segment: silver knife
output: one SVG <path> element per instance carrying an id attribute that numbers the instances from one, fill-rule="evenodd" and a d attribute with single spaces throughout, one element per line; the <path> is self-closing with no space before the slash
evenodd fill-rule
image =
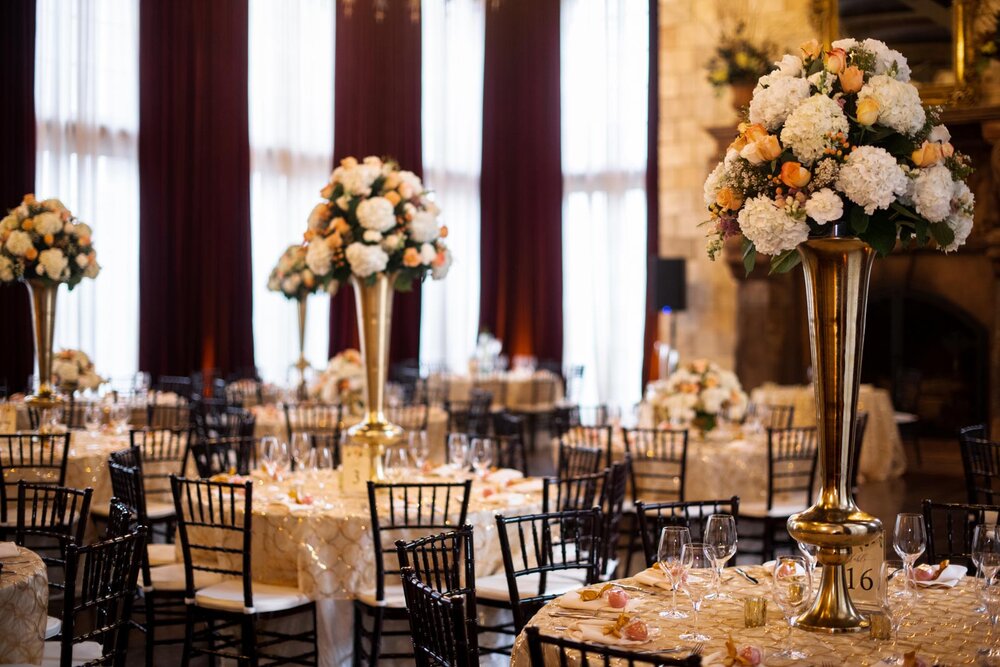
<path id="1" fill-rule="evenodd" d="M 750 575 L 741 568 L 739 567 L 734 568 L 735 572 L 743 577 L 753 584 L 759 584 L 759 580 Z"/>

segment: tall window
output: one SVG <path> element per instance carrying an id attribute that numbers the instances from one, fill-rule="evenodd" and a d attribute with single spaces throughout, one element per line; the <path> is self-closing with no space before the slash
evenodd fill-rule
<path id="1" fill-rule="evenodd" d="M 39 198 L 56 197 L 94 230 L 94 243 L 102 269 L 97 280 L 84 280 L 71 292 L 60 290 L 54 348 L 78 348 L 90 354 L 100 374 L 122 379 L 136 372 L 138 339 L 138 244 L 139 240 L 138 179 L 138 0 L 37 0 L 36 75 L 36 112 L 38 128 L 36 190 Z"/>
<path id="2" fill-rule="evenodd" d="M 256 363 L 265 379 L 285 383 L 293 379 L 292 366 L 298 357 L 297 309 L 295 302 L 267 289 L 268 276 L 282 253 L 290 244 L 301 243 L 309 212 L 320 200 L 319 192 L 330 176 L 333 146 L 334 0 L 302 0 L 292 3 L 275 0 L 250 0 L 249 55 L 250 138 L 251 146 L 251 209 L 254 337 Z M 305 354 L 315 367 L 325 367 L 328 337 L 329 296 L 322 294 L 309 297 Z"/>
<path id="3" fill-rule="evenodd" d="M 482 113 L 485 34 L 485 0 L 422 0 L 422 100 L 424 181 L 442 207 L 442 220 L 449 230 L 447 242 L 455 258 L 447 280 L 425 282 L 422 297 L 420 358 L 424 363 L 457 371 L 465 369 L 474 349 L 479 317 L 480 195 L 479 182 L 482 153 Z"/>
<path id="4" fill-rule="evenodd" d="M 644 188 L 647 139 L 648 43 L 648 3 L 638 0 L 562 0 L 561 54 L 562 82 L 562 153 L 564 180 L 563 230 L 564 274 L 564 362 L 586 367 L 580 401 L 630 405 L 640 398 L 645 307 L 646 247 L 646 210 Z"/>

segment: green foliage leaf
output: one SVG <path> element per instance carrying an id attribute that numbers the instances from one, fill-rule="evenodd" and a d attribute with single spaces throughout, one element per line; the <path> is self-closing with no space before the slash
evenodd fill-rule
<path id="1" fill-rule="evenodd" d="M 743 258 L 743 263 L 747 277 L 751 274 L 755 267 L 756 261 L 756 250 L 752 242 L 748 239 L 744 237 L 742 242 Z"/>
<path id="2" fill-rule="evenodd" d="M 888 255 L 892 250 L 895 244 L 897 237 L 897 225 L 886 217 L 877 217 L 871 219 L 865 234 L 858 234 L 862 239 L 874 248 L 880 257 Z"/>
<path id="3" fill-rule="evenodd" d="M 411 292 L 413 285 L 413 277 L 403 270 L 397 276 L 394 285 L 394 289 L 399 292 Z"/>
<path id="4" fill-rule="evenodd" d="M 869 216 L 865 213 L 864 209 L 858 206 L 851 206 L 848 219 L 851 230 L 857 235 L 862 235 L 867 231 L 869 224 Z"/>
<path id="5" fill-rule="evenodd" d="M 801 257 L 796 249 L 785 251 L 776 256 L 772 257 L 769 273 L 771 275 L 787 272 L 799 264 L 801 260 Z"/>
<path id="6" fill-rule="evenodd" d="M 954 240 L 954 231 L 944 222 L 938 222 L 929 224 L 930 233 L 937 242 L 937 243 L 943 247 L 950 245 Z"/>
<path id="7" fill-rule="evenodd" d="M 823 59 L 821 57 L 813 60 L 808 69 L 807 73 L 807 77 L 815 74 L 821 71 L 824 67 Z"/>

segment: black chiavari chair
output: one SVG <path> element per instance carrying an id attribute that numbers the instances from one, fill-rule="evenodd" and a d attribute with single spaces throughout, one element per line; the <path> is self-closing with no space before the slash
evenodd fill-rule
<path id="1" fill-rule="evenodd" d="M 56 486 L 64 486 L 70 433 L 55 434 L 21 433 L 19 434 L 0 434 L 0 540 L 13 532 L 16 520 L 16 486 L 19 481 Z"/>
<path id="2" fill-rule="evenodd" d="M 225 399 L 212 399 L 200 399 L 195 405 L 193 413 L 194 430 L 198 439 L 205 439 L 225 437 L 250 437 L 254 436 L 255 416 L 253 412 L 245 408 L 226 405 Z"/>
<path id="3" fill-rule="evenodd" d="M 976 425 L 963 428 L 959 433 L 960 446 L 966 483 L 970 504 L 1000 504 L 1000 443 L 989 440 L 986 425 Z"/>
<path id="4" fill-rule="evenodd" d="M 158 377 L 153 389 L 158 392 L 165 393 L 173 393 L 182 398 L 190 400 L 195 392 L 191 376 L 177 376 L 163 375 Z"/>
<path id="5" fill-rule="evenodd" d="M 542 512 L 552 512 L 570 510 L 586 510 L 597 506 L 597 499 L 602 492 L 610 469 L 606 469 L 596 473 L 557 478 L 543 478 Z"/>
<path id="6" fill-rule="evenodd" d="M 614 427 L 610 425 L 590 426 L 582 425 L 571 428 L 558 438 L 559 444 L 600 449 L 604 454 L 605 459 L 601 467 L 609 467 L 613 462 L 613 443 Z"/>
<path id="7" fill-rule="evenodd" d="M 171 481 L 183 554 L 185 577 L 186 628 L 183 663 L 187 665 L 193 655 L 203 655 L 236 661 L 238 665 L 257 665 L 261 660 L 297 664 L 316 664 L 316 610 L 314 601 L 296 588 L 258 583 L 252 579 L 252 483 L 234 484 L 172 477 Z M 261 626 L 260 621 L 302 614 L 312 617 L 312 627 L 293 635 Z M 224 581 L 201 588 L 197 587 L 195 572 L 222 575 Z M 305 648 L 300 653 L 280 657 L 270 650 L 282 644 Z"/>
<path id="8" fill-rule="evenodd" d="M 754 402 L 750 402 L 747 407 L 746 416 L 750 419 L 755 419 L 759 420 L 762 427 L 768 429 L 786 429 L 793 427 L 794 417 L 794 405 L 770 404 L 759 404 Z"/>
<path id="9" fill-rule="evenodd" d="M 412 645 L 416 667 L 472 667 L 479 664 L 479 656 L 475 620 L 469 618 L 468 608 L 469 602 L 465 594 L 444 594 L 423 583 L 410 568 L 404 567 L 401 572 L 403 593 L 412 631 Z"/>
<path id="10" fill-rule="evenodd" d="M 242 378 L 233 380 L 225 384 L 223 391 L 226 401 L 229 405 L 246 408 L 255 406 L 263 403 L 263 398 L 261 382 L 255 378 L 242 377 Z"/>
<path id="11" fill-rule="evenodd" d="M 558 447 L 557 462 L 557 476 L 562 477 L 571 477 L 586 474 L 593 474 L 604 468 L 605 454 L 603 449 L 565 443 L 560 443 Z"/>
<path id="12" fill-rule="evenodd" d="M 729 514 L 736 517 L 740 514 L 740 500 L 736 495 L 728 499 L 647 503 L 640 501 L 636 503 L 636 513 L 646 566 L 651 568 L 656 561 L 659 537 L 664 527 L 671 526 L 681 526 L 689 529 L 693 542 L 701 542 L 706 519 L 713 514 Z"/>
<path id="13" fill-rule="evenodd" d="M 626 453 L 623 461 L 615 463 L 608 469 L 605 483 L 603 484 L 599 501 L 602 509 L 604 521 L 602 540 L 604 547 L 604 552 L 600 570 L 602 579 L 608 580 L 613 579 L 618 566 L 618 549 L 622 531 L 622 526 L 625 516 L 625 507 L 628 479 L 630 475 L 631 463 L 631 455 Z"/>
<path id="14" fill-rule="evenodd" d="M 926 499 L 921 502 L 927 536 L 925 556 L 928 563 L 936 564 L 945 559 L 966 566 L 971 573 L 977 571 L 972 557 L 974 528 L 980 524 L 997 526 L 1000 521 L 1000 505 L 991 505 L 952 503 L 939 503 Z"/>
<path id="15" fill-rule="evenodd" d="M 134 531 L 139 524 L 135 517 L 135 514 L 127 504 L 116 497 L 112 497 L 109 503 L 109 508 L 107 514 L 106 530 L 104 539 L 109 540 L 124 536 Z"/>
<path id="16" fill-rule="evenodd" d="M 399 653 L 384 651 L 382 644 L 385 639 L 408 635 L 408 629 L 386 629 L 387 621 L 396 624 L 407 619 L 402 592 L 397 586 L 386 587 L 387 576 L 398 577 L 400 572 L 396 558 L 396 540 L 451 529 L 465 524 L 471 490 L 471 480 L 460 483 L 415 483 L 387 484 L 368 482 L 368 489 L 376 571 L 376 590 L 363 592 L 354 602 L 354 644 L 355 660 L 365 660 L 372 666 L 382 659 L 412 658 L 412 652 Z M 365 617 L 372 618 L 372 629 L 365 628 Z"/>
<path id="17" fill-rule="evenodd" d="M 684 501 L 687 462 L 688 430 L 659 429 L 632 429 L 626 432 L 625 444 L 626 452 L 632 456 L 631 481 L 633 503 L 639 500 L 652 501 Z"/>
<path id="18" fill-rule="evenodd" d="M 190 427 L 180 429 L 146 429 L 130 431 L 130 444 L 141 451 L 142 476 L 145 489 L 148 517 L 152 523 L 167 523 L 168 542 L 173 539 L 172 522 L 174 511 L 169 479 L 171 475 L 185 475 L 192 433 Z M 146 528 L 153 529 L 155 525 L 151 525 Z"/>
<path id="19" fill-rule="evenodd" d="M 459 400 L 445 399 L 444 408 L 448 415 L 448 432 L 462 432 L 484 436 L 488 434 L 490 425 L 490 409 L 493 398 L 493 393 L 477 389 L 471 389 L 468 400 Z"/>
<path id="20" fill-rule="evenodd" d="M 189 449 L 199 476 L 203 478 L 208 478 L 222 473 L 247 475 L 257 467 L 258 448 L 256 439 L 252 436 L 228 436 L 200 439 L 191 443 Z"/>
<path id="21" fill-rule="evenodd" d="M 185 402 L 179 402 L 171 405 L 159 404 L 154 401 L 146 406 L 147 416 L 146 427 L 154 430 L 167 429 L 175 430 L 192 428 L 194 423 L 192 407 Z"/>
<path id="22" fill-rule="evenodd" d="M 647 650 L 637 651 L 575 641 L 562 636 L 555 636 L 542 633 L 539 627 L 532 626 L 525 629 L 527 640 L 531 667 L 546 667 L 550 665 L 580 665 L 584 667 L 595 665 L 618 665 L 622 667 L 658 667 L 665 666 L 698 667 L 702 664 L 700 655 L 691 655 L 687 657 L 678 657 Z"/>

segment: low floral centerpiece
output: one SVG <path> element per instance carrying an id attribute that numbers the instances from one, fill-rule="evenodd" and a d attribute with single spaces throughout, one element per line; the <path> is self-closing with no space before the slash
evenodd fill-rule
<path id="1" fill-rule="evenodd" d="M 735 374 L 722 368 L 717 364 L 703 359 L 693 361 L 683 365 L 666 379 L 653 382 L 648 385 L 645 400 L 653 409 L 655 423 L 667 422 L 672 425 L 693 426 L 704 432 L 710 431 L 716 427 L 721 416 L 738 422 L 743 418 L 748 402 L 748 398 Z"/>
<path id="2" fill-rule="evenodd" d="M 64 349 L 56 353 L 53 364 L 53 379 L 62 392 L 69 393 L 78 390 L 96 390 L 107 380 L 99 375 L 95 370 L 94 365 L 87 354 L 82 351 L 73 349 Z"/>
<path id="3" fill-rule="evenodd" d="M 310 393 L 311 397 L 325 403 L 340 404 L 350 408 L 352 412 L 356 412 L 358 407 L 362 405 L 362 392 L 364 385 L 364 368 L 361 355 L 356 349 L 347 349 L 336 355 L 330 359 L 326 368 L 319 374 L 311 388 Z"/>
<path id="4" fill-rule="evenodd" d="M 49 383 L 52 373 L 52 342 L 58 286 L 65 283 L 70 291 L 84 278 L 96 278 L 100 271 L 92 241 L 93 230 L 86 224 L 81 222 L 57 199 L 38 200 L 31 194 L 27 194 L 20 205 L 11 210 L 0 222 L 0 282 L 22 281 L 28 285 L 32 298 L 39 382 L 38 392 L 29 400 L 48 401 L 58 398 Z"/>

